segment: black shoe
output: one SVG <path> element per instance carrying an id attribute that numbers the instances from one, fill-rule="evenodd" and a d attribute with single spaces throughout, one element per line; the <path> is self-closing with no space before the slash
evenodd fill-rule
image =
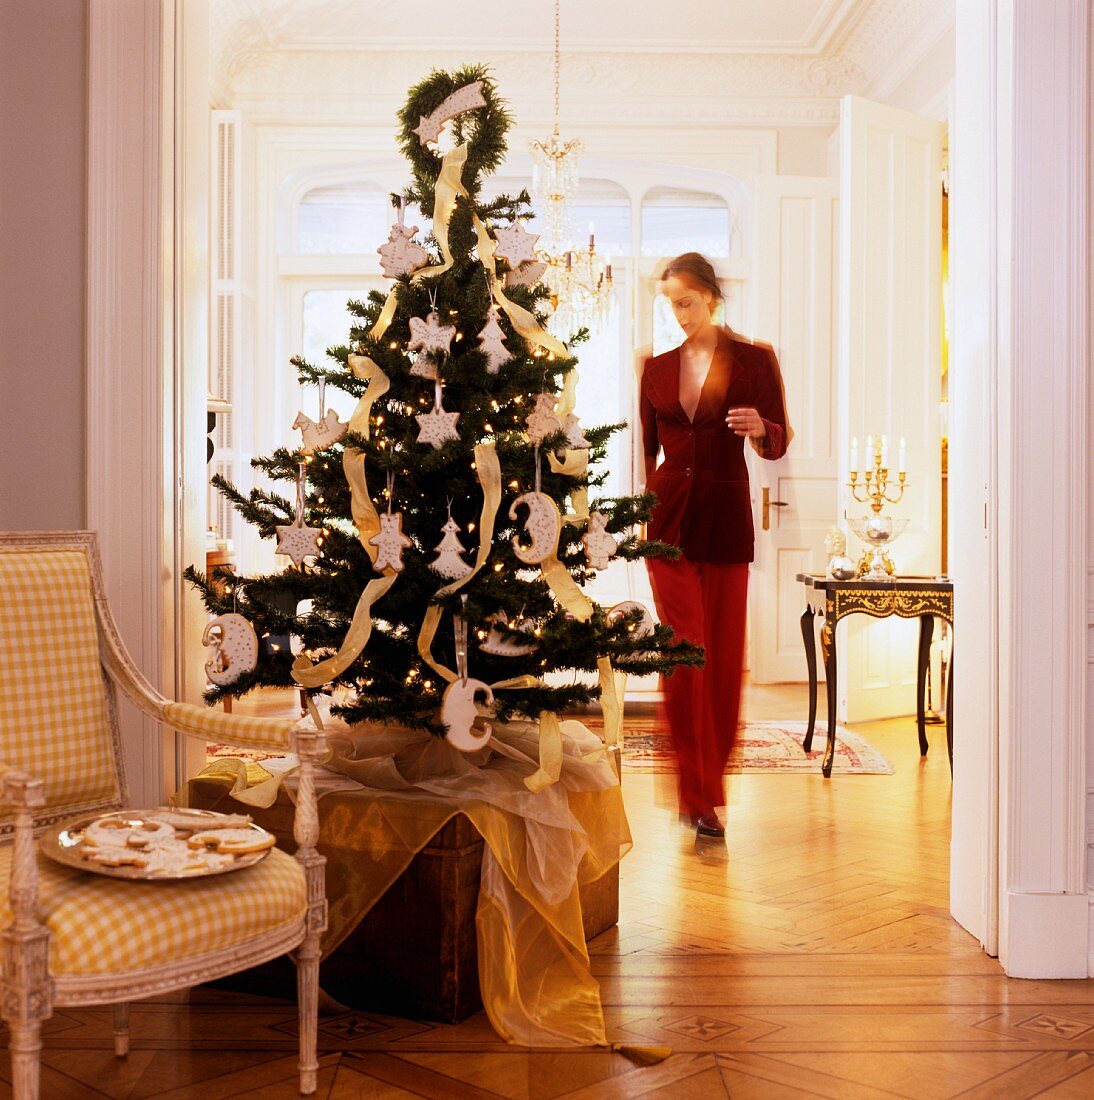
<path id="1" fill-rule="evenodd" d="M 714 812 L 693 819 L 698 836 L 725 839 L 725 828 Z"/>

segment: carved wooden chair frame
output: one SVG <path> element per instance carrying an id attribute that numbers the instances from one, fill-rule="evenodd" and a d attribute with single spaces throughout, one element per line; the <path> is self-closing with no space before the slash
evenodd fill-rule
<path id="1" fill-rule="evenodd" d="M 293 747 L 300 757 L 299 786 L 294 822 L 295 857 L 303 867 L 307 891 L 306 911 L 298 924 L 273 930 L 236 944 L 145 969 L 116 974 L 52 976 L 48 970 L 50 930 L 40 921 L 36 834 L 52 822 L 73 815 L 71 807 L 62 814 L 49 812 L 40 778 L 0 767 L 0 800 L 14 807 L 14 822 L 0 842 L 14 844 L 9 889 L 14 921 L 0 934 L 1 990 L 0 1015 L 9 1025 L 14 1100 L 35 1100 L 39 1094 L 42 1021 L 51 1017 L 54 1007 L 114 1003 L 115 1054 L 123 1058 L 129 1050 L 128 1002 L 216 979 L 292 952 L 297 966 L 300 1093 L 313 1094 L 317 1083 L 317 1023 L 320 940 L 327 918 L 324 878 L 325 858 L 315 850 L 319 829 L 313 770 L 325 747 L 320 731 L 297 727 L 292 730 Z M 106 597 L 96 537 L 92 532 L 0 533 L 0 554 L 7 549 L 52 551 L 78 549 L 87 554 L 119 792 L 119 798 L 82 809 L 107 812 L 126 806 L 128 795 L 115 707 L 115 687 L 119 687 L 144 713 L 162 723 L 167 701 L 148 681 L 131 660 L 116 628 Z M 271 751 L 285 748 L 286 723 L 281 720 L 239 719 L 241 731 L 246 723 L 248 746 L 268 724 Z M 198 729 L 181 729 L 192 736 L 204 736 Z"/>

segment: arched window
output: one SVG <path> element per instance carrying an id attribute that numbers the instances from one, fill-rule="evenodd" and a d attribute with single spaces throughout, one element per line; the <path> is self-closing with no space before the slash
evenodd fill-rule
<path id="1" fill-rule="evenodd" d="M 390 220 L 390 199 L 383 187 L 368 181 L 355 181 L 320 186 L 307 191 L 298 202 L 296 224 L 296 253 L 301 254 L 371 254 L 386 239 Z"/>
<path id="2" fill-rule="evenodd" d="M 740 255 L 741 243 L 736 221 L 725 198 L 714 193 L 668 187 L 655 187 L 646 193 L 642 202 L 641 229 L 641 254 L 646 257 L 663 257 L 675 255 L 682 251 L 697 251 L 712 259 L 736 257 Z"/>

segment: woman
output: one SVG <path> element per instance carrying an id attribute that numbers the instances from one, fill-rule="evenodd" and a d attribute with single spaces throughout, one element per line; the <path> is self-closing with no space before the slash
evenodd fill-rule
<path id="1" fill-rule="evenodd" d="M 668 263 L 660 284 L 686 337 L 681 347 L 647 360 L 642 376 L 640 406 L 647 489 L 659 498 L 648 527 L 648 537 L 679 546 L 683 554 L 678 560 L 646 559 L 659 618 L 684 638 L 706 648 L 704 669 L 681 668 L 663 681 L 665 708 L 677 759 L 680 804 L 700 836 L 724 838 L 725 832 L 716 810 L 725 804 L 724 769 L 737 735 L 744 647 L 749 562 L 753 561 L 754 537 L 749 483 L 744 453 L 744 439 L 766 460 L 784 455 L 789 438 L 779 365 L 771 346 L 753 343 L 713 324 L 712 316 L 723 297 L 711 264 L 698 253 L 686 253 Z"/>

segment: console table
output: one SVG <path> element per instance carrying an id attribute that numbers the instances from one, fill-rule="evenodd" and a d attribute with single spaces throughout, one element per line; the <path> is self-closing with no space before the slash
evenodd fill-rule
<path id="1" fill-rule="evenodd" d="M 827 714 L 827 745 L 821 772 L 828 779 L 831 774 L 835 749 L 837 662 L 836 627 L 841 619 L 856 613 L 882 619 L 894 615 L 904 618 L 918 618 L 920 622 L 917 688 L 917 725 L 921 755 L 927 754 L 925 693 L 931 643 L 935 616 L 944 619 L 953 627 L 954 617 L 953 581 L 931 577 L 897 576 L 891 582 L 828 579 L 824 574 L 798 574 L 796 580 L 804 586 L 807 606 L 800 620 L 809 675 L 809 723 L 803 746 L 806 752 L 811 750 L 816 717 L 818 680 L 814 617 L 822 617 L 821 643 L 826 677 Z M 953 658 L 951 654 L 946 692 L 946 714 L 947 744 L 951 769 L 953 738 Z"/>

